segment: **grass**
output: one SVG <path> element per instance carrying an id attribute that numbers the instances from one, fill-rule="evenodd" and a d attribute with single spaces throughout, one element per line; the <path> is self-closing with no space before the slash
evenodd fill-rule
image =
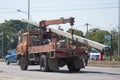
<path id="1" fill-rule="evenodd" d="M 88 65 L 93 66 L 108 67 L 120 67 L 120 61 L 90 61 L 89 60 Z"/>
<path id="2" fill-rule="evenodd" d="M 5 60 L 4 59 L 0 59 L 0 62 L 5 62 Z"/>

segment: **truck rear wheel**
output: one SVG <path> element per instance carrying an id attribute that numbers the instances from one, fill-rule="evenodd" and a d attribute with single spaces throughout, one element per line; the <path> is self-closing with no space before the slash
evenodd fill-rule
<path id="1" fill-rule="evenodd" d="M 40 59 L 39 63 L 40 61 L 40 69 L 45 72 L 51 71 L 50 70 L 48 64 L 48 60 L 46 55 L 44 54 L 42 55 L 41 55 Z"/>
<path id="2" fill-rule="evenodd" d="M 73 60 L 71 61 L 69 61 L 67 65 L 68 68 L 70 72 L 77 72 L 81 69 L 79 68 L 75 68 L 75 65 Z"/>
<path id="3" fill-rule="evenodd" d="M 21 56 L 20 61 L 20 66 L 21 70 L 27 70 L 28 66 L 28 62 L 25 56 Z"/>

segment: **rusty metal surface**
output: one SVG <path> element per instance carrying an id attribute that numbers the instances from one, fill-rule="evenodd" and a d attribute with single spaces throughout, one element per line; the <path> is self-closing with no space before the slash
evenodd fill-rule
<path id="1" fill-rule="evenodd" d="M 26 48 L 27 44 L 28 43 L 24 42 L 22 43 L 21 43 L 17 46 L 16 51 L 17 54 L 20 54 L 25 55 L 26 53 L 27 46 Z"/>
<path id="2" fill-rule="evenodd" d="M 43 20 L 39 22 L 40 26 L 39 24 L 40 27 L 45 27 L 51 25 L 61 24 L 70 23 L 70 25 L 73 25 L 74 23 L 74 18 L 70 17 L 71 18 L 65 19 L 64 18 L 53 20 Z"/>
<path id="3" fill-rule="evenodd" d="M 56 51 L 61 52 L 69 53 L 70 52 L 74 52 L 74 49 L 68 48 L 57 48 Z"/>
<path id="4" fill-rule="evenodd" d="M 54 46 L 53 44 L 49 44 L 49 45 L 36 46 L 29 47 L 28 51 L 30 52 L 28 53 L 35 53 L 48 52 L 55 51 Z"/>
<path id="5" fill-rule="evenodd" d="M 83 48 L 79 47 L 74 49 L 70 48 L 58 48 L 54 51 L 56 51 L 55 56 L 58 57 L 67 57 L 80 56 L 85 56 L 85 52 L 86 48 Z"/>

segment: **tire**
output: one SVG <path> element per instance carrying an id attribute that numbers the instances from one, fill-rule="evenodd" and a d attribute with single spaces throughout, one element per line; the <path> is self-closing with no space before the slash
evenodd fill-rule
<path id="1" fill-rule="evenodd" d="M 69 61 L 67 65 L 68 68 L 70 72 L 77 72 L 81 69 L 79 68 L 75 68 L 75 65 L 73 60 L 71 61 Z"/>
<path id="2" fill-rule="evenodd" d="M 10 64 L 7 58 L 6 60 L 6 64 L 9 65 Z"/>
<path id="3" fill-rule="evenodd" d="M 80 68 L 76 69 L 75 68 L 75 72 L 79 72 L 80 70 Z"/>
<path id="4" fill-rule="evenodd" d="M 72 63 L 69 62 L 67 65 L 68 68 L 70 72 L 74 72 L 75 71 L 75 67 L 72 61 Z"/>
<path id="5" fill-rule="evenodd" d="M 27 70 L 28 66 L 28 62 L 25 56 L 21 56 L 20 61 L 20 66 L 21 70 Z"/>
<path id="6" fill-rule="evenodd" d="M 48 64 L 48 60 L 46 55 L 44 54 L 42 55 L 41 55 L 40 59 L 39 63 L 40 61 L 39 65 L 40 63 L 40 69 L 45 72 L 49 72 L 50 70 Z"/>

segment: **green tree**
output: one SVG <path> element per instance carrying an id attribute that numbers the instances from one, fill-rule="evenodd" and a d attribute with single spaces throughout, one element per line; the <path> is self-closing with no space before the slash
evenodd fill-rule
<path id="1" fill-rule="evenodd" d="M 73 30 L 73 34 L 79 36 L 84 37 L 83 34 L 83 32 L 82 31 L 70 28 L 70 29 L 67 30 L 67 32 L 72 33 L 72 29 Z"/>
<path id="2" fill-rule="evenodd" d="M 112 38 L 112 47 L 114 51 L 114 54 L 117 54 L 118 50 L 117 52 L 118 48 L 118 33 L 116 29 L 112 29 L 114 30 L 111 30 Z"/>
<path id="3" fill-rule="evenodd" d="M 99 28 L 93 28 L 95 29 L 91 29 L 89 30 L 87 35 L 88 39 L 98 42 L 104 44 L 104 35 L 107 34 L 111 34 L 109 32 L 104 30 L 100 30 Z"/>
<path id="4" fill-rule="evenodd" d="M 5 56 L 8 50 L 16 48 L 18 41 L 18 34 L 17 36 L 18 31 L 20 31 L 22 29 L 26 29 L 27 23 L 24 23 L 18 20 L 12 20 L 8 21 L 6 20 L 5 22 L 0 24 L 0 34 L 4 33 L 3 34 L 3 40 L 4 44 L 3 42 L 4 48 L 3 52 L 4 50 L 4 56 Z M 2 38 L 0 38 L 0 47 L 2 44 Z M 0 37 L 2 36 L 1 34 Z M 3 29 L 3 33 L 2 31 Z"/>

